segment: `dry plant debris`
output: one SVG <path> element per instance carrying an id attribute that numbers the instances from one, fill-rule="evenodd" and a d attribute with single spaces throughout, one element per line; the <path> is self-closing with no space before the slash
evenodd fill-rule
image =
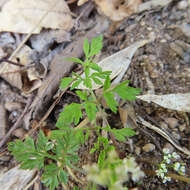
<path id="1" fill-rule="evenodd" d="M 41 83 L 41 81 L 38 72 L 34 67 L 30 67 L 28 68 L 27 67 L 31 62 L 30 55 L 32 51 L 33 50 L 29 47 L 25 45 L 16 57 L 12 61 L 16 63 L 17 63 L 18 58 L 20 63 L 23 67 L 22 67 L 8 63 L 9 62 L 3 62 L 1 65 L 0 72 L 0 76 L 5 80 L 11 84 L 12 86 L 16 87 L 21 90 L 25 93 L 29 93 L 36 89 L 40 87 Z M 28 69 L 25 70 L 21 70 L 24 68 L 26 68 Z"/>
<path id="2" fill-rule="evenodd" d="M 73 27 L 73 23 L 70 10 L 69 9 L 65 1 L 63 0 L 31 0 L 33 1 L 27 0 L 11 0 L 9 1 L 8 1 L 3 5 L 2 10 L 0 13 L 0 31 L 7 31 L 21 33 L 30 33 L 34 26 L 38 23 L 40 18 L 48 11 L 49 12 L 47 16 L 35 30 L 33 33 L 39 33 L 43 27 L 44 28 L 59 29 L 68 31 Z M 55 6 L 52 10 L 52 7 L 55 3 Z"/>
<path id="3" fill-rule="evenodd" d="M 108 27 L 104 30 L 98 30 L 97 33 L 104 33 L 105 48 L 100 56 L 104 58 L 99 63 L 102 67 L 113 71 L 112 84 L 116 84 L 123 79 L 129 79 L 131 85 L 142 89 L 142 94 L 137 102 L 130 104 L 121 102 L 117 116 L 109 113 L 110 123 L 115 127 L 129 127 L 135 129 L 139 135 L 118 144 L 122 151 L 127 154 L 131 154 L 137 158 L 160 161 L 162 147 L 170 147 L 172 151 L 178 151 L 187 168 L 187 175 L 183 177 L 171 173 L 167 175 L 177 181 L 163 185 L 156 176 L 154 171 L 146 171 L 155 167 L 144 165 L 146 177 L 142 184 L 142 188 L 154 190 L 162 189 L 177 190 L 189 189 L 189 169 L 190 142 L 188 137 L 190 133 L 189 124 L 189 98 L 189 80 L 190 72 L 189 68 L 190 52 L 189 14 L 190 0 L 175 1 L 171 0 L 145 0 L 141 1 L 113 0 L 77 0 L 62 1 L 38 0 L 1 0 L 0 5 L 1 9 L 0 16 L 0 31 L 12 31 L 0 33 L 0 58 L 12 54 L 8 48 L 15 49 L 24 37 L 23 33 L 31 33 L 21 46 L 22 50 L 13 55 L 21 60 L 11 58 L 8 60 L 24 65 L 22 66 L 14 65 L 1 61 L 0 77 L 9 82 L 8 84 L 0 80 L 0 132 L 0 138 L 6 137 L 10 126 L 5 122 L 6 118 L 10 122 L 15 123 L 18 119 L 26 102 L 26 97 L 22 97 L 22 101 L 12 97 L 6 89 L 1 86 L 2 82 L 6 86 L 11 85 L 19 89 L 9 87 L 15 97 L 21 92 L 34 94 L 34 89 L 38 90 L 28 113 L 22 118 L 24 122 L 19 124 L 18 129 L 10 134 L 9 140 L 26 136 L 33 136 L 39 127 L 50 132 L 55 128 L 54 117 L 56 118 L 61 108 L 77 99 L 70 90 L 56 93 L 60 78 L 70 73 L 75 63 L 69 63 L 63 59 L 69 56 L 82 57 L 80 46 L 85 33 L 92 34 L 94 26 L 87 24 L 90 18 L 83 15 L 86 6 L 95 4 L 99 13 L 104 15 L 110 20 L 119 22 L 120 26 L 113 35 L 109 34 Z M 19 189 L 39 189 L 41 185 L 32 172 L 28 174 L 28 179 L 23 179 L 24 173 L 16 167 L 8 152 L 0 152 L 0 186 L 6 190 Z M 29 54 L 33 53 L 31 49 L 40 52 L 51 53 L 54 58 L 49 64 L 43 76 L 39 75 L 37 67 L 30 67 L 31 60 Z M 82 165 L 91 163 L 93 158 L 87 158 L 87 151 L 90 147 L 85 146 L 80 153 L 84 157 L 81 162 Z M 73 26 L 71 15 L 79 15 L 76 20 L 80 27 L 75 25 L 74 30 L 70 31 Z M 83 128 L 89 123 L 88 118 L 84 119 L 75 129 Z M 64 49 L 59 53 L 49 48 L 52 44 Z M 101 22 L 94 17 L 98 13 L 93 10 L 91 25 L 94 21 Z M 49 12 L 48 16 L 44 16 L 45 20 L 39 24 L 39 19 Z M 84 176 L 76 174 L 78 180 L 85 180 Z M 73 182 L 66 189 L 74 189 Z M 138 189 L 134 185 L 130 183 L 130 189 Z M 20 105 L 17 111 L 15 107 L 17 100 Z M 53 95 L 56 99 L 52 105 L 48 105 L 53 101 Z M 59 5 L 53 9 L 52 3 Z M 148 145 L 148 149 L 143 152 L 143 148 Z M 144 40 L 152 37 L 154 41 Z M 2 150 L 7 149 L 5 144 Z M 138 14 L 130 16 L 133 12 Z M 43 58 L 39 57 L 41 64 Z M 43 113 L 49 107 L 48 112 Z M 25 129 L 29 130 L 25 135 Z M 13 118 L 14 113 L 18 115 Z M 91 140 L 96 138 L 94 135 Z M 49 22 L 51 17 L 53 21 Z"/>
<path id="4" fill-rule="evenodd" d="M 134 13 L 137 12 L 139 4 L 141 3 L 141 0 L 94 0 L 98 7 L 99 9 L 100 7 L 101 12 L 108 17 L 113 21 L 120 21 Z M 89 0 L 79 0 L 78 3 L 79 7 L 80 6 L 88 1 Z"/>
<path id="5" fill-rule="evenodd" d="M 177 94 L 159 95 L 152 95 L 150 94 L 139 96 L 136 97 L 144 101 L 147 101 L 148 103 L 153 102 L 165 108 L 167 108 L 173 110 L 185 112 L 190 112 L 190 94 L 188 93 L 184 94 Z"/>

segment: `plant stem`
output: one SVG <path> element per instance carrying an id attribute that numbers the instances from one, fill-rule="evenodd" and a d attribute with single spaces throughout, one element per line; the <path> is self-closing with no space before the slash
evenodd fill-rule
<path id="1" fill-rule="evenodd" d="M 92 89 L 90 89 L 90 92 L 93 98 L 97 104 L 98 110 L 101 114 L 101 116 L 103 120 L 106 124 L 106 126 L 109 126 L 109 124 L 105 115 L 105 113 L 103 109 L 101 108 L 100 104 L 97 99 L 95 94 L 94 93 Z M 118 153 L 120 158 L 124 157 L 123 156 L 123 154 L 124 153 L 120 152 L 117 141 L 116 140 L 113 134 L 113 133 L 110 132 L 110 136 L 114 146 L 116 149 L 117 153 Z"/>

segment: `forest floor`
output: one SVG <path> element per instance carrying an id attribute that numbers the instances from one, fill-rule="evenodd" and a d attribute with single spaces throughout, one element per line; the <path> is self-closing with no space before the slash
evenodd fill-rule
<path id="1" fill-rule="evenodd" d="M 62 43 L 51 41 L 54 36 L 49 30 L 45 38 L 35 46 L 36 41 L 40 40 L 42 37 L 31 37 L 26 44 L 34 50 L 39 51 L 34 47 L 39 47 L 44 42 L 43 49 L 33 56 L 33 60 L 40 60 L 44 63 L 46 58 L 51 60 L 59 53 L 78 57 L 82 56 L 81 50 L 84 37 L 88 36 L 97 24 L 103 22 L 99 31 L 103 36 L 103 48 L 101 54 L 96 58 L 99 60 L 112 55 L 136 42 L 146 39 L 152 40 L 139 48 L 135 53 L 132 59 L 129 67 L 122 80 L 130 80 L 130 86 L 141 88 L 141 95 L 149 95 L 188 94 L 190 91 L 190 5 L 185 1 L 173 1 L 165 6 L 155 8 L 131 15 L 127 18 L 116 24 L 108 19 L 108 27 L 104 25 L 105 16 L 100 15 L 92 2 L 89 2 L 81 7 L 76 7 L 75 3 L 69 4 L 69 8 L 77 15 L 81 15 L 77 22 L 74 30 L 65 35 Z M 125 119 L 125 122 L 136 131 L 136 135 L 119 144 L 120 150 L 127 155 L 131 155 L 135 157 L 142 169 L 147 172 L 141 183 L 137 184 L 130 182 L 127 186 L 132 189 L 147 190 L 190 190 L 190 182 L 185 182 L 181 180 L 172 179 L 172 181 L 164 184 L 153 172 L 157 168 L 151 163 L 159 163 L 163 158 L 163 148 L 167 148 L 178 153 L 182 157 L 180 161 L 185 163 L 186 171 L 186 177 L 190 176 L 190 156 L 188 150 L 190 150 L 190 116 L 189 112 L 173 110 L 169 107 L 147 102 L 137 98 L 137 100 L 130 102 L 121 102 L 119 111 L 116 115 L 108 110 L 108 121 L 113 128 L 122 125 L 122 115 Z M 0 135 L 1 140 L 19 118 L 25 107 L 29 98 L 33 98 L 29 109 L 20 123 L 16 130 L 13 131 L 6 141 L 1 147 L 0 160 L 0 177 L 17 164 L 14 159 L 6 149 L 7 143 L 17 138 L 21 138 L 26 134 L 37 126 L 39 121 L 44 131 L 54 129 L 56 121 L 60 112 L 65 105 L 78 101 L 78 97 L 68 90 L 61 98 L 58 86 L 61 77 L 68 75 L 73 71 L 80 71 L 80 67 L 73 65 L 65 66 L 64 70 L 59 71 L 60 67 L 57 63 L 63 59 L 59 56 L 51 61 L 47 68 L 47 74 L 43 67 L 41 88 L 36 83 L 25 82 L 25 89 L 20 90 L 13 85 L 1 76 L 0 83 L 1 119 L 0 130 L 4 135 Z M 0 34 L 0 46 L 9 56 L 15 48 L 16 35 L 7 32 Z M 90 137 L 89 142 L 84 145 L 80 150 L 80 166 L 91 163 L 97 159 L 96 155 L 90 156 L 88 152 L 93 145 L 95 137 Z M 46 189 L 38 179 L 29 189 L 34 190 Z M 59 95 L 61 99 L 53 108 L 48 115 L 47 110 L 51 107 L 55 100 Z M 11 49 L 10 42 L 2 43 L 2 34 L 8 35 L 12 45 Z M 64 72 L 57 78 L 54 76 L 56 72 Z M 27 90 L 35 85 L 36 90 L 29 92 Z M 76 182 L 71 180 L 69 185 L 71 189 Z M 161 131 L 148 127 L 148 124 L 162 130 Z M 43 115 L 47 116 L 44 122 L 42 119 Z M 77 45 L 77 50 L 71 49 Z M 55 82 L 50 80 L 55 77 Z M 168 134 L 167 138 L 162 134 Z M 40 65 L 35 66 L 40 69 Z M 80 179 L 80 174 L 76 174 Z M 82 13 L 85 8 L 87 11 Z M 50 50 L 53 54 L 49 55 Z M 24 39 L 21 34 L 20 38 Z M 13 187 L 12 190 L 18 189 Z M 72 42 L 76 40 L 76 44 Z M 43 88 L 47 88 L 45 92 Z M 102 29 L 105 26 L 106 30 Z M 70 52 L 74 51 L 73 55 Z"/>

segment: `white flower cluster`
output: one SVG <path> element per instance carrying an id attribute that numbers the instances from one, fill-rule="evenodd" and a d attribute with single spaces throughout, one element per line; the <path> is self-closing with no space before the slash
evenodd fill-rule
<path id="1" fill-rule="evenodd" d="M 125 158 L 123 161 L 125 168 L 126 173 L 130 173 L 129 172 L 132 174 L 132 180 L 135 182 L 139 180 L 140 178 L 144 177 L 144 173 L 140 170 L 140 168 L 135 161 L 135 158 L 134 157 L 130 157 L 129 159 Z"/>
<path id="2" fill-rule="evenodd" d="M 83 166 L 83 167 L 87 173 L 87 180 L 91 181 L 95 183 L 103 186 L 107 186 L 110 190 L 115 190 L 115 189 L 120 190 L 124 190 L 127 189 L 122 186 L 123 182 L 128 181 L 130 176 L 131 176 L 133 181 L 137 181 L 141 179 L 140 178 L 144 176 L 144 174 L 140 169 L 140 168 L 135 161 L 136 160 L 132 157 L 128 159 L 126 158 L 122 160 L 119 159 L 118 156 L 115 151 L 110 151 L 106 160 L 104 160 L 104 164 L 103 168 L 99 168 L 97 164 L 87 165 Z M 128 174 L 130 173 L 131 175 Z"/>
<path id="3" fill-rule="evenodd" d="M 185 167 L 183 163 L 178 162 L 176 161 L 180 159 L 180 157 L 176 152 L 170 153 L 170 150 L 165 148 L 164 150 L 163 148 L 164 157 L 163 161 L 159 164 L 159 168 L 160 169 L 156 170 L 156 175 L 162 179 L 163 183 L 166 183 L 167 181 L 171 181 L 171 178 L 167 176 L 168 168 L 172 168 L 181 175 L 184 175 L 185 173 Z"/>

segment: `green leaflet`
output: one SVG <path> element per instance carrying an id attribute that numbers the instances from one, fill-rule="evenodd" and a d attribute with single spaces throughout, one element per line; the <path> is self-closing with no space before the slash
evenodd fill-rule
<path id="1" fill-rule="evenodd" d="M 86 101 L 87 99 L 87 94 L 88 96 L 87 91 L 85 91 L 77 90 L 76 93 L 80 98 L 82 100 Z"/>
<path id="2" fill-rule="evenodd" d="M 79 63 L 83 65 L 83 61 L 78 58 L 72 57 L 70 58 L 65 58 L 65 60 L 70 61 L 77 63 Z"/>
<path id="3" fill-rule="evenodd" d="M 107 76 L 105 82 L 104 80 L 104 85 L 103 90 L 105 91 L 110 88 L 111 84 L 111 81 L 109 76 Z"/>
<path id="4" fill-rule="evenodd" d="M 86 57 L 90 57 L 89 56 L 90 45 L 88 39 L 86 39 L 84 40 L 83 49 Z"/>
<path id="5" fill-rule="evenodd" d="M 118 141 L 125 142 L 126 141 L 126 137 L 130 137 L 135 135 L 136 134 L 134 130 L 130 128 L 123 128 L 121 129 L 112 129 L 110 130 L 114 135 Z"/>
<path id="6" fill-rule="evenodd" d="M 96 113 L 97 111 L 96 104 L 95 104 L 91 102 L 85 102 L 84 105 L 85 110 L 88 117 L 90 121 L 92 121 L 96 119 Z"/>
<path id="7" fill-rule="evenodd" d="M 74 79 L 71 77 L 66 77 L 62 79 L 61 80 L 60 88 L 64 90 L 66 88 L 67 88 Z"/>
<path id="8" fill-rule="evenodd" d="M 140 89 L 127 86 L 125 85 L 129 83 L 129 81 L 125 81 L 123 82 L 115 87 L 116 88 L 112 89 L 112 91 L 117 93 L 122 99 L 127 100 L 134 100 L 136 99 L 136 95 L 138 95 L 139 94 L 141 90 Z"/>
<path id="9" fill-rule="evenodd" d="M 114 94 L 110 92 L 104 92 L 103 95 L 105 99 L 107 104 L 114 113 L 118 112 L 117 111 L 118 102 L 114 99 Z"/>
<path id="10" fill-rule="evenodd" d="M 91 43 L 90 52 L 88 56 L 91 57 L 99 53 L 102 48 L 102 44 L 103 36 L 101 35 L 97 37 L 92 39 Z"/>
<path id="11" fill-rule="evenodd" d="M 69 105 L 64 108 L 63 112 L 61 112 L 56 124 L 57 127 L 60 128 L 68 127 L 73 121 L 75 125 L 77 125 L 79 121 L 82 117 L 81 106 L 82 105 L 77 103 L 73 103 Z"/>

